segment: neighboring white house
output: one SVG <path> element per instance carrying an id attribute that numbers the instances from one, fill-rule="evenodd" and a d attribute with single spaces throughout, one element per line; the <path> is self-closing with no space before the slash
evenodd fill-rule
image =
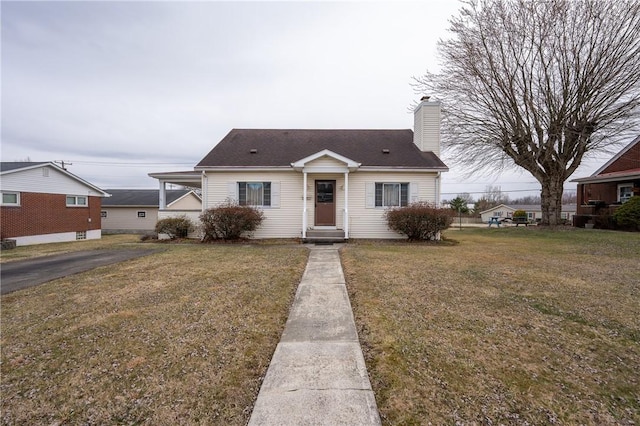
<path id="1" fill-rule="evenodd" d="M 501 204 L 490 209 L 480 212 L 482 222 L 487 223 L 491 217 L 497 217 L 502 219 L 513 218 L 513 213 L 517 210 L 523 210 L 527 213 L 527 217 L 530 222 L 534 222 L 538 219 L 542 219 L 542 211 L 540 205 L 509 205 Z M 572 204 L 562 205 L 561 219 L 565 219 L 571 221 L 576 213 L 576 205 Z"/>
<path id="2" fill-rule="evenodd" d="M 102 227 L 103 233 L 136 233 L 143 234 L 153 232 L 158 219 L 159 203 L 159 191 L 146 189 L 111 189 L 106 191 L 113 196 L 103 201 L 101 211 Z M 166 191 L 167 210 L 200 213 L 202 209 L 202 202 L 200 197 L 193 191 L 185 189 L 171 190 Z"/>
<path id="3" fill-rule="evenodd" d="M 414 130 L 366 130 L 232 129 L 190 172 L 150 173 L 160 184 L 160 217 L 166 208 L 166 183 L 185 184 L 202 187 L 203 210 L 230 199 L 261 208 L 266 217 L 253 238 L 309 238 L 311 233 L 330 232 L 344 238 L 403 238 L 388 228 L 384 216 L 386 209 L 422 200 L 436 204 L 440 197 L 440 175 L 449 168 L 440 160 L 440 104 L 424 98 L 414 111 Z"/>

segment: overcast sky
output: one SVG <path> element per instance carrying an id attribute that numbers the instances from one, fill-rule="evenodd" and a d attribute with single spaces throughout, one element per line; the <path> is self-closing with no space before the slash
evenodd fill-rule
<path id="1" fill-rule="evenodd" d="M 2 1 L 0 10 L 2 23 L 2 161 L 64 161 L 72 163 L 68 170 L 102 188 L 157 188 L 157 181 L 147 176 L 149 172 L 190 170 L 231 128 L 304 128 L 405 129 L 414 126 L 409 106 L 419 98 L 410 85 L 411 77 L 438 70 L 437 39 L 447 38 L 448 18 L 457 12 L 459 4 L 452 0 L 415 2 L 130 2 L 20 2 Z M 443 176 L 443 198 L 452 198 L 459 192 L 482 192 L 487 185 L 498 185 L 513 198 L 525 194 L 517 191 L 540 188 L 528 173 L 510 173 L 499 176 L 463 177 L 463 171 L 444 156 L 452 171 Z M 606 158 L 588 162 L 573 177 L 590 175 Z"/>

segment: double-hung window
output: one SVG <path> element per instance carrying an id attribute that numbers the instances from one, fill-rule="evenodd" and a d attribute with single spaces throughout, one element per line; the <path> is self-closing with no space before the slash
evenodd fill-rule
<path id="1" fill-rule="evenodd" d="M 409 183 L 375 183 L 375 207 L 402 207 L 408 205 L 409 193 Z"/>
<path id="2" fill-rule="evenodd" d="M 271 182 L 238 182 L 238 201 L 240 205 L 253 206 L 271 206 Z"/>
<path id="3" fill-rule="evenodd" d="M 619 184 L 618 187 L 618 202 L 623 203 L 629 200 L 633 195 L 632 189 L 633 185 L 630 183 L 627 183 L 623 184 Z"/>
<path id="4" fill-rule="evenodd" d="M 20 193 L 18 192 L 2 192 L 2 197 L 1 204 L 4 206 L 19 206 L 20 204 Z"/>
<path id="5" fill-rule="evenodd" d="M 85 196 L 77 196 L 67 195 L 66 198 L 66 206 L 71 207 L 85 207 L 88 205 L 87 202 L 87 197 Z"/>

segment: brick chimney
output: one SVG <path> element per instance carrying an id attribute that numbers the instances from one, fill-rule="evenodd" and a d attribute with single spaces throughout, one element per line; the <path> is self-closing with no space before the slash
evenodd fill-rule
<path id="1" fill-rule="evenodd" d="M 414 110 L 414 144 L 422 151 L 431 151 L 440 157 L 440 135 L 441 113 L 441 103 L 438 101 L 430 101 L 428 96 L 423 96 L 420 103 Z"/>

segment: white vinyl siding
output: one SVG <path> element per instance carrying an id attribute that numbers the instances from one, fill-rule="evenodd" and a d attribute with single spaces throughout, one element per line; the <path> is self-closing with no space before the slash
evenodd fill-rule
<path id="1" fill-rule="evenodd" d="M 140 218 L 137 213 L 142 210 L 138 207 L 122 207 L 102 206 L 102 211 L 106 213 L 106 217 L 102 217 L 101 222 L 101 228 L 106 231 L 128 230 L 135 231 L 151 231 L 155 229 L 155 225 L 158 219 L 158 208 L 145 208 L 146 217 Z"/>
<path id="2" fill-rule="evenodd" d="M 309 168 L 314 167 L 330 167 L 328 168 L 337 167 L 344 167 L 346 164 L 333 158 L 326 155 L 309 162 L 304 165 Z"/>
<path id="3" fill-rule="evenodd" d="M 206 194 L 203 210 L 223 203 L 228 199 L 238 202 L 238 182 L 271 182 L 271 207 L 261 207 L 265 218 L 260 228 L 252 236 L 256 238 L 296 238 L 301 236 L 302 222 L 302 173 L 291 171 L 278 172 L 230 172 L 208 173 L 205 181 L 206 185 L 203 189 Z"/>
<path id="4" fill-rule="evenodd" d="M 436 173 L 387 173 L 358 171 L 349 175 L 349 192 L 350 196 L 349 207 L 350 238 L 387 239 L 400 238 L 404 237 L 388 229 L 384 215 L 386 208 L 375 208 L 375 182 L 409 182 L 409 201 L 414 202 L 423 201 L 436 203 Z"/>
<path id="5" fill-rule="evenodd" d="M 436 102 L 422 103 L 418 110 L 414 114 L 414 142 L 421 151 L 429 151 L 434 152 L 439 158 L 440 154 L 440 127 L 441 119 L 440 104 Z"/>
<path id="6" fill-rule="evenodd" d="M 11 191 L 35 193 L 66 194 L 93 196 L 103 196 L 101 194 L 79 181 L 49 166 L 45 168 L 49 170 L 49 176 L 43 176 L 43 168 L 37 168 L 2 174 L 2 187 Z"/>
<path id="7" fill-rule="evenodd" d="M 202 202 L 196 195 L 192 193 L 188 193 L 187 195 L 167 205 L 167 210 L 201 210 L 202 206 Z"/>
<path id="8" fill-rule="evenodd" d="M 237 200 L 237 182 L 272 182 L 272 205 L 279 198 L 279 208 L 262 208 L 265 218 L 260 228 L 253 234 L 253 238 L 296 238 L 301 236 L 303 200 L 303 173 L 292 171 L 256 172 L 226 172 L 208 173 L 203 191 L 207 193 L 204 209 L 218 205 L 230 198 Z M 410 202 L 423 201 L 436 203 L 436 173 L 388 173 L 359 171 L 349 174 L 349 192 L 350 238 L 405 238 L 388 229 L 383 216 L 385 208 L 366 208 L 365 192 L 367 184 L 378 182 L 409 182 Z M 307 224 L 312 229 L 314 222 L 315 180 L 336 180 L 336 229 L 344 229 L 344 173 L 309 173 L 307 180 Z"/>

